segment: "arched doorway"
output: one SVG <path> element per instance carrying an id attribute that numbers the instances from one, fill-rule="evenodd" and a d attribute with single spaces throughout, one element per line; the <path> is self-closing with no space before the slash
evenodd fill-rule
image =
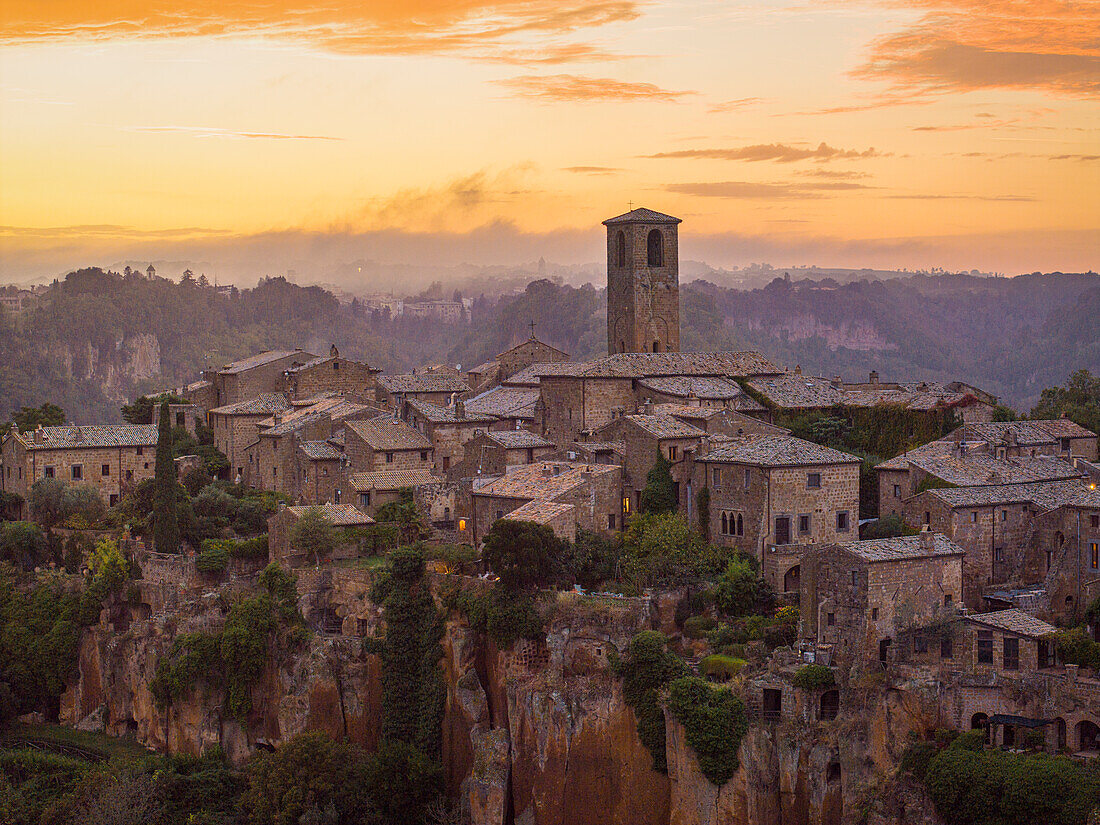
<path id="1" fill-rule="evenodd" d="M 819 718 L 824 721 L 831 721 L 837 718 L 839 710 L 839 692 L 835 688 L 824 692 L 821 697 Z"/>
<path id="2" fill-rule="evenodd" d="M 1097 739 L 1100 738 L 1100 728 L 1094 722 L 1087 720 L 1083 720 L 1075 726 L 1077 751 L 1095 751 L 1100 750 Z"/>
<path id="3" fill-rule="evenodd" d="M 884 666 L 886 665 L 888 658 L 888 652 L 892 642 L 891 638 L 887 638 L 880 641 L 879 648 L 879 657 L 880 663 Z"/>
<path id="4" fill-rule="evenodd" d="M 784 592 L 798 592 L 800 589 L 800 565 L 794 565 L 784 574 Z"/>
<path id="5" fill-rule="evenodd" d="M 979 712 L 972 716 L 970 726 L 972 730 L 982 730 L 987 742 L 989 737 L 989 723 L 987 714 Z"/>

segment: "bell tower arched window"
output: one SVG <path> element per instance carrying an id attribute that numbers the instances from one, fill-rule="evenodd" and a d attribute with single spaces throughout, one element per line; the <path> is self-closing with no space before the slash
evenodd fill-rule
<path id="1" fill-rule="evenodd" d="M 625 233 L 621 230 L 617 233 L 616 244 L 616 265 L 620 268 L 626 268 L 626 250 Z"/>
<path id="2" fill-rule="evenodd" d="M 663 240 L 662 233 L 657 229 L 652 229 L 647 236 L 647 254 L 649 267 L 664 267 L 663 254 Z"/>

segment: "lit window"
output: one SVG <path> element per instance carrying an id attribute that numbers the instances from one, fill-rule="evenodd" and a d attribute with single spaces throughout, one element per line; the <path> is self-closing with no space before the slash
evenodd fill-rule
<path id="1" fill-rule="evenodd" d="M 458 527 L 460 531 L 465 531 L 466 527 L 466 519 L 458 519 Z"/>

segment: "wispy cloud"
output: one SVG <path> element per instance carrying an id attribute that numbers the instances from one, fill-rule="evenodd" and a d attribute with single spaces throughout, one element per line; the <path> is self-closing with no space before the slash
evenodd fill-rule
<path id="1" fill-rule="evenodd" d="M 181 126 L 138 126 L 122 127 L 126 131 L 152 133 L 180 133 L 202 138 L 257 139 L 292 140 L 343 141 L 343 137 L 301 134 L 245 131 L 232 130 L 215 127 Z"/>
<path id="2" fill-rule="evenodd" d="M 797 146 L 778 143 L 770 144 L 759 144 L 734 148 L 716 148 L 681 150 L 651 154 L 642 157 L 654 159 L 680 158 L 687 159 L 709 159 L 751 161 L 773 161 L 784 163 L 806 160 L 825 162 L 836 160 L 876 158 L 889 155 L 872 148 L 861 150 L 835 148 L 823 142 L 814 148 Z"/>
<path id="3" fill-rule="evenodd" d="M 816 198 L 825 197 L 827 192 L 834 192 L 869 189 L 874 188 L 859 183 L 839 181 L 813 183 L 791 182 L 768 183 L 737 181 L 668 184 L 664 187 L 666 191 L 678 194 L 706 197 L 734 199 L 755 199 L 776 200 Z"/>
<path id="4" fill-rule="evenodd" d="M 709 109 L 709 113 L 720 113 L 736 111 L 751 107 L 767 102 L 766 99 L 759 97 L 746 97 L 713 104 Z"/>
<path id="5" fill-rule="evenodd" d="M 570 167 L 564 167 L 564 171 L 566 171 L 577 174 L 596 175 L 608 175 L 615 174 L 623 170 L 618 167 L 594 166 L 572 166 Z"/>
<path id="6" fill-rule="evenodd" d="M 1038 199 L 1033 197 L 1020 195 L 989 195 L 967 194 L 925 193 L 918 194 L 890 194 L 881 196 L 888 199 L 911 200 L 968 200 L 992 202 L 1034 202 Z"/>
<path id="7" fill-rule="evenodd" d="M 587 77 L 569 74 L 551 75 L 527 75 L 498 81 L 499 84 L 513 91 L 516 95 L 552 102 L 578 102 L 620 100 L 674 101 L 696 92 L 684 90 L 669 90 L 651 83 L 622 81 L 610 78 Z"/>

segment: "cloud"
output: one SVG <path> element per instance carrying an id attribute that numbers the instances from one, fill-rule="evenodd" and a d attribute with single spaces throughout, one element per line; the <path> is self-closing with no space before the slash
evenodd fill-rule
<path id="1" fill-rule="evenodd" d="M 618 167 L 592 166 L 574 166 L 570 167 L 564 167 L 564 171 L 580 174 L 595 175 L 608 175 L 615 174 L 623 170 Z"/>
<path id="2" fill-rule="evenodd" d="M 692 91 L 677 91 L 665 89 L 650 83 L 621 81 L 610 78 L 585 77 L 569 74 L 551 75 L 528 75 L 497 81 L 501 85 L 510 89 L 518 96 L 534 98 L 551 102 L 581 102 L 614 100 L 627 101 L 633 100 L 674 101 L 686 95 L 697 94 Z"/>
<path id="3" fill-rule="evenodd" d="M 1081 162 L 1091 162 L 1100 161 L 1100 154 L 1060 154 L 1047 156 L 1049 160 L 1067 160 Z"/>
<path id="4" fill-rule="evenodd" d="M 736 199 L 764 199 L 775 200 L 816 198 L 823 197 L 822 192 L 869 189 L 874 188 L 865 185 L 851 182 L 838 181 L 815 183 L 767 183 L 736 181 L 708 182 L 670 184 L 663 187 L 666 191 L 691 196 Z"/>
<path id="5" fill-rule="evenodd" d="M 853 171 L 849 171 L 833 170 L 821 168 L 812 168 L 808 169 L 795 170 L 794 174 L 803 176 L 832 179 L 837 180 L 851 180 L 862 179 L 870 177 L 869 173 Z"/>
<path id="6" fill-rule="evenodd" d="M 894 5 L 922 7 L 928 11 L 908 29 L 874 40 L 867 61 L 853 73 L 858 77 L 889 81 L 897 92 L 949 93 L 989 89 L 1035 89 L 1068 96 L 1095 97 L 1100 91 L 1100 5 L 1092 0 L 923 0 L 898 2 Z"/>
<path id="7" fill-rule="evenodd" d="M 722 102 L 712 105 L 709 109 L 709 113 L 720 113 L 736 111 L 767 102 L 766 99 L 758 97 L 746 97 Z"/>
<path id="8" fill-rule="evenodd" d="M 550 43 L 543 49 L 529 47 L 531 36 L 558 36 L 638 17 L 637 0 L 371 0 L 367 2 L 330 4 L 293 0 L 100 0 L 96 2 L 41 2 L 37 0 L 7 0 L 0 42 L 21 43 L 44 41 L 141 39 L 195 36 L 239 36 L 268 38 L 342 54 L 458 54 L 475 59 L 520 60 L 526 51 L 528 59 L 555 62 L 593 58 L 603 52 L 592 45 Z"/>
<path id="9" fill-rule="evenodd" d="M 1016 195 L 995 195 L 991 196 L 967 194 L 925 193 L 927 194 L 892 194 L 881 196 L 888 199 L 915 200 L 971 200 L 993 202 L 1036 202 L 1036 198 L 1028 196 Z"/>
<path id="10" fill-rule="evenodd" d="M 188 134 L 201 138 L 258 139 L 340 141 L 345 138 L 330 136 L 278 133 L 240 131 L 211 127 L 174 126 L 134 126 L 122 128 L 126 131 L 156 133 L 179 133 Z"/>
<path id="11" fill-rule="evenodd" d="M 653 159 L 680 158 L 733 160 L 754 161 L 773 161 L 784 163 L 806 160 L 821 162 L 846 159 L 863 159 L 890 156 L 873 148 L 863 150 L 839 149 L 822 142 L 815 148 L 807 148 L 777 143 L 771 144 L 760 144 L 728 149 L 721 148 L 681 150 L 642 156 Z"/>

